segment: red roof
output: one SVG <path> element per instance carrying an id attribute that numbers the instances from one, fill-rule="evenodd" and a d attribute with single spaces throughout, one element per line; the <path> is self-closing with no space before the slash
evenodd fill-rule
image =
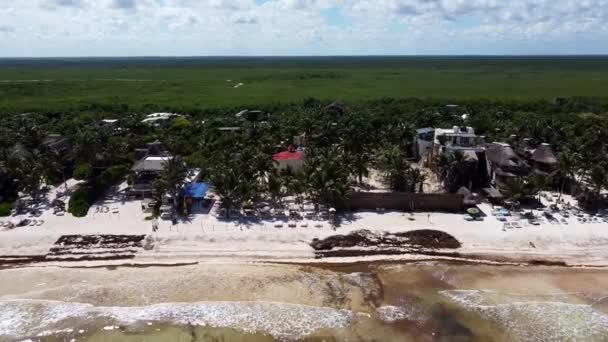
<path id="1" fill-rule="evenodd" d="M 301 151 L 289 152 L 291 151 L 284 151 L 273 155 L 273 160 L 277 161 L 292 160 L 304 160 L 305 158 L 305 153 Z"/>

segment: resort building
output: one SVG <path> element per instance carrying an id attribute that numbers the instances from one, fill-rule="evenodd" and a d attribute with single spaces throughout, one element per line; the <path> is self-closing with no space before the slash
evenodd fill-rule
<path id="1" fill-rule="evenodd" d="M 167 125 L 170 121 L 172 119 L 176 117 L 180 117 L 181 115 L 173 113 L 154 113 L 147 115 L 145 119 L 141 121 L 144 125 L 145 124 L 156 127 L 163 127 Z"/>
<path id="2" fill-rule="evenodd" d="M 168 156 L 145 156 L 145 157 L 136 162 L 131 170 L 135 173 L 134 181 L 131 187 L 131 191 L 135 194 L 139 194 L 143 196 L 150 194 L 154 191 L 153 183 L 160 175 L 164 169 L 164 164 L 171 158 Z"/>
<path id="3" fill-rule="evenodd" d="M 482 186 L 487 182 L 487 176 L 485 142 L 485 137 L 476 135 L 473 127 L 459 126 L 455 126 L 449 129 L 436 128 L 434 132 L 433 146 L 430 158 L 431 164 L 436 161 L 438 156 L 442 154 L 460 152 L 464 155 L 465 160 L 470 164 L 469 167 L 472 172 L 471 181 L 468 187 L 469 189 Z M 437 170 L 437 165 L 433 165 L 432 169 Z"/>
<path id="4" fill-rule="evenodd" d="M 295 171 L 302 167 L 304 164 L 306 155 L 304 150 L 296 148 L 294 145 L 290 145 L 287 151 L 280 152 L 274 155 L 273 156 L 273 160 L 277 169 L 282 170 L 289 168 Z"/>
<path id="5" fill-rule="evenodd" d="M 413 147 L 414 157 L 418 160 L 424 159 L 425 163 L 427 163 L 432 151 L 435 134 L 435 129 L 430 127 L 422 128 L 416 129 L 416 134 L 414 139 L 414 143 Z"/>
<path id="6" fill-rule="evenodd" d="M 115 131 L 119 131 L 120 129 L 119 124 L 120 126 L 120 120 L 118 119 L 101 119 L 97 124 L 97 128 L 98 130 L 107 134 Z"/>
<path id="7" fill-rule="evenodd" d="M 136 154 L 140 159 L 133 165 L 132 170 L 134 174 L 133 184 L 131 185 L 130 194 L 144 196 L 151 194 L 154 190 L 153 183 L 160 175 L 164 169 L 164 164 L 171 158 L 159 141 L 155 141 L 146 145 L 146 149 L 140 149 L 136 150 Z"/>
<path id="8" fill-rule="evenodd" d="M 466 153 L 479 153 L 484 152 L 485 148 L 484 147 L 485 142 L 483 136 L 477 136 L 473 128 L 471 127 L 466 127 L 454 126 L 453 128 L 447 129 L 443 129 L 439 128 L 435 129 L 434 140 L 435 150 L 439 153 L 444 153 L 448 151 L 452 151 L 459 150 Z"/>
<path id="9" fill-rule="evenodd" d="M 512 179 L 526 175 L 529 173 L 529 166 L 512 148 L 509 144 L 500 142 L 494 142 L 486 146 L 486 152 L 488 163 L 488 171 L 494 184 L 498 187 L 503 187 Z"/>
<path id="10" fill-rule="evenodd" d="M 58 155 L 65 156 L 70 155 L 72 151 L 72 146 L 68 138 L 58 134 L 49 134 L 43 143 L 49 150 Z"/>
<path id="11" fill-rule="evenodd" d="M 265 115 L 262 111 L 256 110 L 249 110 L 245 109 L 235 114 L 235 118 L 239 120 L 245 120 L 251 122 L 262 122 L 267 120 L 267 115 Z"/>
<path id="12" fill-rule="evenodd" d="M 529 159 L 534 173 L 546 176 L 552 173 L 556 168 L 558 161 L 550 145 L 544 143 L 531 152 Z"/>
<path id="13" fill-rule="evenodd" d="M 143 197 L 150 196 L 155 191 L 154 186 L 154 181 L 160 177 L 164 170 L 166 164 L 172 157 L 166 151 L 161 143 L 157 141 L 147 144 L 147 149 L 140 149 L 136 150 L 136 155 L 140 155 L 140 159 L 135 163 L 131 169 L 134 175 L 131 186 L 128 193 L 133 196 L 139 196 Z M 189 169 L 184 181 L 184 185 L 188 186 L 189 194 L 198 193 L 201 188 L 198 183 L 200 179 L 201 169 Z M 189 198 L 194 199 L 200 199 L 199 197 L 190 195 Z"/>

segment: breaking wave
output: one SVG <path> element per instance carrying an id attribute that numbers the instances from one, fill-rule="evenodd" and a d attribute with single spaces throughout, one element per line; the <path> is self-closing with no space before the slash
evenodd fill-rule
<path id="1" fill-rule="evenodd" d="M 213 302 L 161 304 L 141 307 L 98 307 L 86 304 L 51 301 L 27 300 L 0 301 L 0 338 L 15 338 L 29 336 L 41 336 L 51 331 L 61 331 L 79 324 L 95 322 L 103 322 L 107 324 L 128 325 L 140 322 L 168 322 L 176 324 L 238 329 L 247 333 L 267 333 L 276 338 L 300 338 L 311 334 L 320 329 L 331 329 L 347 327 L 351 324 L 353 316 L 351 311 L 291 304 L 262 302 Z"/>
<path id="2" fill-rule="evenodd" d="M 388 323 L 392 323 L 400 321 L 410 321 L 414 322 L 418 325 L 422 324 L 428 320 L 428 317 L 426 317 L 425 313 L 415 307 L 393 306 L 390 305 L 386 306 L 382 306 L 377 309 L 379 316 L 384 322 Z"/>
<path id="3" fill-rule="evenodd" d="M 492 291 L 476 290 L 449 290 L 440 292 L 466 309 L 478 312 L 481 316 L 503 326 L 511 341 L 608 341 L 608 315 L 594 308 L 592 304 L 580 304 L 583 298 L 589 301 L 596 300 L 598 296 L 578 294 L 568 294 L 533 296 L 523 295 L 504 294 Z"/>

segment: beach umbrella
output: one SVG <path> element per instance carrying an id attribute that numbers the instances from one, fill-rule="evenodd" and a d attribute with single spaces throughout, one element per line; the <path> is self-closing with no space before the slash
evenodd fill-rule
<path id="1" fill-rule="evenodd" d="M 469 208 L 467 211 L 467 213 L 471 215 L 475 215 L 475 216 L 480 214 L 480 210 L 476 208 Z"/>

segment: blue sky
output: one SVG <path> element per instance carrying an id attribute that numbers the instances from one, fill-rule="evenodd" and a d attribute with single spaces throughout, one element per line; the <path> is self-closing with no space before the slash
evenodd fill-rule
<path id="1" fill-rule="evenodd" d="M 31 56 L 114 56 L 253 55 L 347 55 L 510 54 L 608 54 L 608 0 L 296 0 L 0 0 L 0 57 Z"/>

